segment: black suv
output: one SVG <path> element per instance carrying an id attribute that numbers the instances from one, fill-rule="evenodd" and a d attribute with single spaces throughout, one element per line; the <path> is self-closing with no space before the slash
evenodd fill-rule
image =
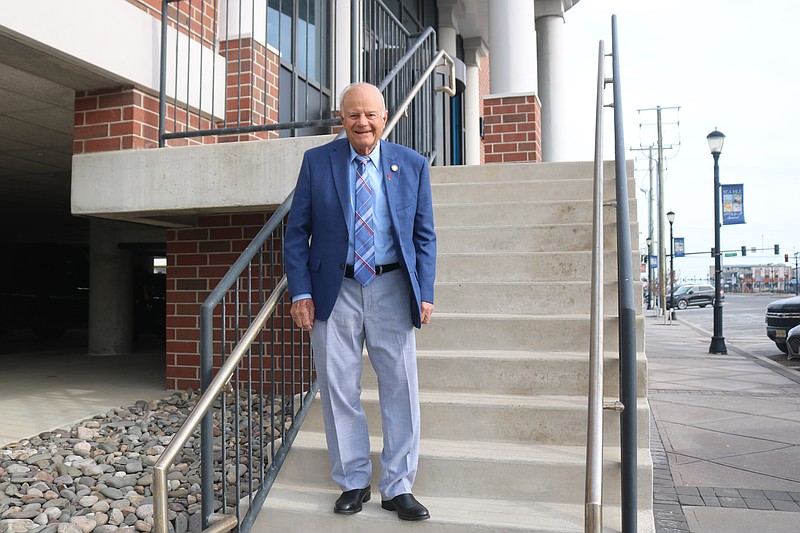
<path id="1" fill-rule="evenodd" d="M 784 299 L 771 302 L 767 307 L 766 316 L 766 328 L 768 337 L 775 342 L 777 346 L 783 353 L 787 353 L 787 332 L 800 323 L 800 296 L 790 298 Z"/>
<path id="2" fill-rule="evenodd" d="M 715 289 L 712 285 L 704 284 L 696 284 L 692 285 L 683 285 L 677 288 L 673 294 L 667 296 L 667 308 L 677 307 L 679 309 L 686 309 L 687 307 L 696 305 L 701 307 L 705 307 L 714 303 Z M 721 300 L 724 300 L 724 294 L 721 290 Z"/>

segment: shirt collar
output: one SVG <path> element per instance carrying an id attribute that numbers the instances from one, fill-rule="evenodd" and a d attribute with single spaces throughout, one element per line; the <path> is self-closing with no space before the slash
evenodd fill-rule
<path id="1" fill-rule="evenodd" d="M 366 156 L 372 161 L 376 168 L 380 168 L 381 148 L 381 141 L 379 141 L 371 153 Z M 359 154 L 356 153 L 352 146 L 349 146 L 350 152 L 350 158 L 351 164 Z"/>

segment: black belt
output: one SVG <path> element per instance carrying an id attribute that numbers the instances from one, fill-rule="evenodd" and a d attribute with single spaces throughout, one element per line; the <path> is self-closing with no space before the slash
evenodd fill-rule
<path id="1" fill-rule="evenodd" d="M 399 262 L 383 265 L 376 265 L 375 272 L 376 276 L 379 276 L 384 273 L 390 272 L 399 268 L 400 268 Z M 345 272 L 344 276 L 347 278 L 354 278 L 354 265 L 345 265 Z"/>

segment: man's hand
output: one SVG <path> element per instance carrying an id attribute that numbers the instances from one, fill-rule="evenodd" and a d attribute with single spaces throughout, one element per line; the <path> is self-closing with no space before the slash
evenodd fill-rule
<path id="1" fill-rule="evenodd" d="M 434 310 L 434 304 L 428 302 L 422 301 L 421 304 L 421 324 L 429 324 L 432 314 Z"/>
<path id="2" fill-rule="evenodd" d="M 310 298 L 305 298 L 293 302 L 291 308 L 291 315 L 296 326 L 297 326 L 305 330 L 311 330 L 313 326 L 315 311 L 313 300 Z"/>

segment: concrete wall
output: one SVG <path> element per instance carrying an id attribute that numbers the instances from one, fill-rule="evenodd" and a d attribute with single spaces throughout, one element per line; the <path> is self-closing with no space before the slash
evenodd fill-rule
<path id="1" fill-rule="evenodd" d="M 131 150 L 77 155 L 73 157 L 71 208 L 74 215 L 91 216 L 146 222 L 149 217 L 255 211 L 279 205 L 293 188 L 306 150 L 329 141 L 333 136 L 322 136 L 148 150 Z"/>

